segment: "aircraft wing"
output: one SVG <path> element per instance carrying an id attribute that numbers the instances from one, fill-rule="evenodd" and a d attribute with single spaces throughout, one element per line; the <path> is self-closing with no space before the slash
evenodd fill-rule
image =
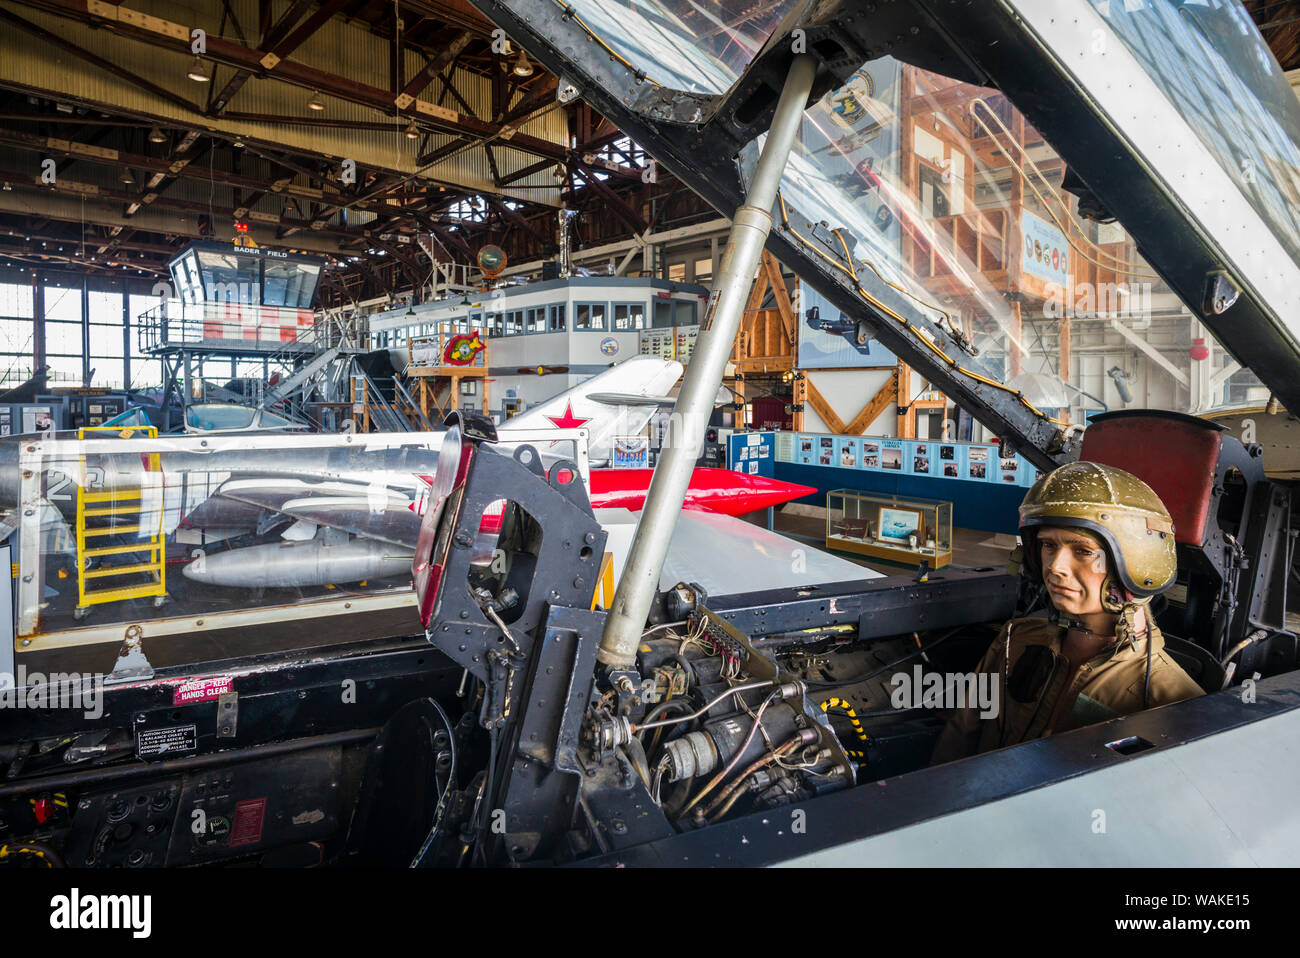
<path id="1" fill-rule="evenodd" d="M 810 545 L 730 516 L 707 512 L 685 511 L 679 515 L 659 583 L 661 591 L 681 582 L 696 582 L 710 595 L 729 595 L 802 585 L 816 585 L 881 577 L 880 573 L 830 554 Z M 614 577 L 618 582 L 640 514 L 622 509 L 596 509 L 595 516 L 609 534 L 606 550 L 614 554 Z"/>
<path id="2" fill-rule="evenodd" d="M 273 479 L 244 479 L 228 481 L 217 491 L 220 497 L 368 538 L 407 548 L 415 548 L 422 517 L 412 508 L 412 500 L 402 493 L 381 485 L 365 485 L 347 482 L 313 482 L 277 477 Z"/>

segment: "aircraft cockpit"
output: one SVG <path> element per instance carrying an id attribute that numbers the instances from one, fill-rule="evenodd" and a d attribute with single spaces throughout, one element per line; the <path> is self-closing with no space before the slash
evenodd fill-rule
<path id="1" fill-rule="evenodd" d="M 278 437 L 245 450 L 246 437 L 189 437 L 149 448 L 184 472 L 223 471 L 204 537 L 236 525 L 244 539 L 184 573 L 197 596 L 285 576 L 320 603 L 388 602 L 403 619 L 401 641 L 223 655 L 176 665 L 163 682 L 129 672 L 152 643 L 149 622 L 113 618 L 123 642 L 100 717 L 18 715 L 0 741 L 9 772 L 0 817 L 75 864 L 652 865 L 1039 863 L 1113 864 L 1292 863 L 1297 844 L 1273 840 L 1299 773 L 1281 757 L 1300 729 L 1300 637 L 1295 610 L 1296 487 L 1284 440 L 1260 441 L 1300 407 L 1300 106 L 1250 19 L 1233 1 L 1005 0 L 986 4 L 788 0 L 743 11 L 693 0 L 473 0 L 510 38 L 733 222 L 733 232 L 659 463 L 618 576 L 604 560 L 612 537 L 577 463 L 536 435 L 508 444 L 487 419 L 453 413 L 432 457 L 406 439 Z M 752 551 L 782 566 L 781 585 L 717 592 L 664 572 L 698 446 L 761 250 L 766 248 L 838 310 L 835 332 L 881 343 L 1043 473 L 1079 459 L 1125 470 L 1152 487 L 1173 518 L 1143 531 L 1175 539 L 1177 579 L 1150 607 L 1174 658 L 1206 695 L 932 767 L 946 676 L 970 671 L 1008 619 L 1045 613 L 1042 584 L 1007 566 L 910 570 L 893 576 L 807 581 L 808 554 L 763 543 Z M 14 514 L 55 509 L 48 525 L 74 528 L 73 561 L 18 586 L 18 622 L 46 622 L 60 578 L 97 567 L 88 533 L 129 523 L 102 510 L 149 499 L 165 517 L 170 495 L 201 509 L 202 483 L 160 484 L 150 460 L 107 440 L 30 449 L 7 467 L 20 491 Z M 1122 796 L 1131 840 L 1045 849 L 1041 840 L 1079 807 L 1078 782 Z M 18 813 L 50 781 L 81 799 L 77 812 L 36 823 Z M 1153 823 L 1174 813 L 1204 825 L 1197 843 L 1171 842 Z M 335 575 L 383 593 L 323 598 L 327 555 Z M 713 566 L 747 568 L 720 533 L 700 548 Z M 365 481 L 376 462 L 403 475 L 409 496 Z M 182 256 L 188 289 L 204 284 L 202 251 Z M 989 824 L 995 810 L 1036 827 L 1012 835 Z M 53 502 L 50 468 L 69 476 L 73 500 Z M 1150 798 L 1152 775 L 1194 780 Z M 198 806 L 215 825 L 196 837 L 187 824 Z M 226 775 L 219 796 L 202 796 L 212 768 Z M 39 536 L 22 534 L 17 549 L 44 549 Z M 186 608 L 195 631 L 213 612 Z M 296 530 L 276 543 L 267 522 Z"/>

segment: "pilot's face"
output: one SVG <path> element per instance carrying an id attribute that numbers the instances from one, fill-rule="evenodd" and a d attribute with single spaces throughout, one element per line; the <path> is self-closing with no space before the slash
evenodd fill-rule
<path id="1" fill-rule="evenodd" d="M 1074 615 L 1085 615 L 1103 612 L 1102 588 L 1107 576 L 1107 561 L 1106 554 L 1098 539 L 1081 530 L 1062 528 L 1044 528 L 1039 531 L 1038 538 L 1043 575 L 1050 599 L 1059 612 Z"/>

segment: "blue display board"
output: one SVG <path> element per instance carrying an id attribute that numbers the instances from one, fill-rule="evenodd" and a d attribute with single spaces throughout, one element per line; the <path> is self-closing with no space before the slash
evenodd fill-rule
<path id="1" fill-rule="evenodd" d="M 790 460 L 793 464 L 881 472 L 901 476 L 944 478 L 1029 487 L 1037 478 L 1040 472 L 1019 456 L 1003 460 L 999 455 L 999 446 L 929 440 L 906 440 L 861 436 L 849 437 L 810 433 L 792 434 L 793 452 Z"/>
<path id="2" fill-rule="evenodd" d="M 769 478 L 774 478 L 776 432 L 742 432 L 732 434 L 728 439 L 728 465 L 731 470 Z M 796 459 L 798 455 L 798 444 L 796 438 Z"/>

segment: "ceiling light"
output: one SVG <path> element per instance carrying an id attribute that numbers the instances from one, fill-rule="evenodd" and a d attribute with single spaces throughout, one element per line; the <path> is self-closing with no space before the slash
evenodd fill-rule
<path id="1" fill-rule="evenodd" d="M 404 315 L 407 319 L 412 319 L 416 318 L 416 314 L 412 306 L 408 308 L 408 309 Z"/>
<path id="2" fill-rule="evenodd" d="M 522 77 L 529 77 L 534 73 L 534 69 L 525 52 L 521 49 L 519 56 L 513 67 L 513 72 L 515 76 Z"/>
<path id="3" fill-rule="evenodd" d="M 161 144 L 166 142 L 166 136 L 161 131 L 159 127 L 154 126 L 149 135 L 149 142 L 157 144 Z"/>
<path id="4" fill-rule="evenodd" d="M 420 132 L 414 120 L 412 120 L 404 131 L 406 138 L 413 140 L 419 138 Z"/>
<path id="5" fill-rule="evenodd" d="M 207 72 L 207 67 L 200 56 L 196 56 L 192 65 L 187 74 L 188 78 L 196 82 L 209 82 L 210 78 Z"/>
<path id="6" fill-rule="evenodd" d="M 136 184 L 129 168 L 124 168 L 119 181 L 128 186 L 133 186 Z"/>
<path id="7" fill-rule="evenodd" d="M 244 143 L 241 138 L 237 138 L 232 141 L 231 145 L 233 148 L 240 149 L 244 148 Z"/>
<path id="8" fill-rule="evenodd" d="M 3 183 L 3 191 L 7 192 L 12 190 L 12 185 L 7 181 Z"/>
<path id="9" fill-rule="evenodd" d="M 319 112 L 325 110 L 325 105 L 318 92 L 313 91 L 313 97 L 307 102 L 307 107 L 311 110 Z"/>

